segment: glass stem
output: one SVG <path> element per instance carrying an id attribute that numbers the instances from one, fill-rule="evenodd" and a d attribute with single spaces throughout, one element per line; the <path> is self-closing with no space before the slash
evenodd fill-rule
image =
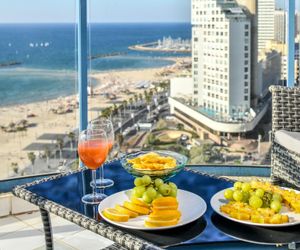
<path id="1" fill-rule="evenodd" d="M 93 192 L 93 196 L 95 197 L 96 193 L 96 170 L 92 170 L 92 178 L 93 184 L 94 184 L 92 188 Z"/>
<path id="2" fill-rule="evenodd" d="M 100 166 L 99 170 L 100 176 L 100 183 L 102 186 L 104 179 L 104 165 Z M 100 188 L 100 193 L 103 194 L 104 192 L 104 188 Z"/>

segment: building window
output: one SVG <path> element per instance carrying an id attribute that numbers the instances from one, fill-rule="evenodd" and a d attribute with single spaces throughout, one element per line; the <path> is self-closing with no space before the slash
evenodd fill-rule
<path id="1" fill-rule="evenodd" d="M 247 51 L 248 51 L 248 46 L 244 46 L 244 50 Z"/>
<path id="2" fill-rule="evenodd" d="M 249 29 L 249 25 L 247 23 L 245 26 L 245 29 Z"/>
<path id="3" fill-rule="evenodd" d="M 244 75 L 244 79 L 247 80 L 248 79 L 248 75 Z"/>
<path id="4" fill-rule="evenodd" d="M 245 31 L 245 36 L 248 37 L 249 36 L 249 32 L 247 31 Z"/>
<path id="5" fill-rule="evenodd" d="M 248 96 L 244 96 L 244 101 L 248 101 Z"/>
<path id="6" fill-rule="evenodd" d="M 245 67 L 244 70 L 244 72 L 248 72 L 248 67 Z"/>
<path id="7" fill-rule="evenodd" d="M 247 94 L 248 94 L 248 89 L 244 89 L 244 93 Z"/>
<path id="8" fill-rule="evenodd" d="M 248 58 L 249 54 L 247 53 L 245 53 L 244 56 L 246 58 Z"/>
<path id="9" fill-rule="evenodd" d="M 194 39 L 194 42 L 198 42 L 198 38 L 196 36 Z"/>
<path id="10" fill-rule="evenodd" d="M 244 82 L 244 86 L 247 87 L 248 87 L 248 82 Z"/>

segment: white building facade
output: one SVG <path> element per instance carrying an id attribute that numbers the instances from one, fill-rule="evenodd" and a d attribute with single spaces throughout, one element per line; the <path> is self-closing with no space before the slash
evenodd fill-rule
<path id="1" fill-rule="evenodd" d="M 244 112 L 250 108 L 251 60 L 251 24 L 250 20 L 239 6 L 234 1 L 218 0 L 192 0 L 192 70 L 194 87 L 193 96 L 193 100 L 195 105 L 210 113 L 225 117 L 231 117 L 238 113 Z"/>

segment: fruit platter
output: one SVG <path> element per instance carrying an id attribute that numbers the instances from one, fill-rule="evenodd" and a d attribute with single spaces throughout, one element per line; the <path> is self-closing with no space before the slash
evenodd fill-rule
<path id="1" fill-rule="evenodd" d="M 220 191 L 213 196 L 211 200 L 211 205 L 215 212 L 231 220 L 245 224 L 269 227 L 277 227 L 290 226 L 300 224 L 300 192 L 292 189 L 288 189 L 273 185 L 268 182 L 253 181 L 249 182 L 235 182 L 232 188 L 225 189 Z"/>
<path id="2" fill-rule="evenodd" d="M 159 230 L 172 228 L 184 225 L 194 221 L 201 217 L 205 212 L 207 207 L 205 202 L 202 198 L 195 194 L 184 190 L 178 189 L 175 183 L 171 182 L 166 182 L 159 178 L 152 178 L 145 174 L 144 176 L 135 178 L 132 189 L 119 192 L 108 197 L 101 202 L 98 208 L 101 217 L 112 224 L 122 227 L 131 229 L 150 230 Z"/>

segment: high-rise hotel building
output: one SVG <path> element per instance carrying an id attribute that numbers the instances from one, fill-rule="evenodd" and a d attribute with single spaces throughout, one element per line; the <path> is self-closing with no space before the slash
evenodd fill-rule
<path id="1" fill-rule="evenodd" d="M 267 111 L 268 106 L 265 97 L 269 84 L 277 82 L 276 76 L 271 68 L 278 63 L 278 55 L 270 54 L 262 61 L 258 56 L 258 45 L 262 39 L 263 43 L 274 38 L 274 27 L 262 34 L 268 25 L 268 20 L 265 26 L 258 29 L 258 24 L 262 23 L 263 17 L 258 18 L 258 12 L 269 20 L 268 14 L 263 10 L 271 0 L 192 0 L 191 6 L 192 40 L 192 78 L 175 78 L 171 80 L 171 89 L 169 101 L 171 113 L 184 123 L 194 129 L 203 139 L 209 138 L 221 144 L 225 138 L 229 138 L 233 135 L 252 131 Z"/>
<path id="2" fill-rule="evenodd" d="M 193 0 L 192 5 L 192 66 L 194 90 L 193 95 L 193 100 L 196 105 L 201 107 L 204 112 L 214 113 L 224 117 L 236 117 L 250 108 L 251 50 L 251 22 L 242 9 L 234 1 L 218 0 Z"/>

